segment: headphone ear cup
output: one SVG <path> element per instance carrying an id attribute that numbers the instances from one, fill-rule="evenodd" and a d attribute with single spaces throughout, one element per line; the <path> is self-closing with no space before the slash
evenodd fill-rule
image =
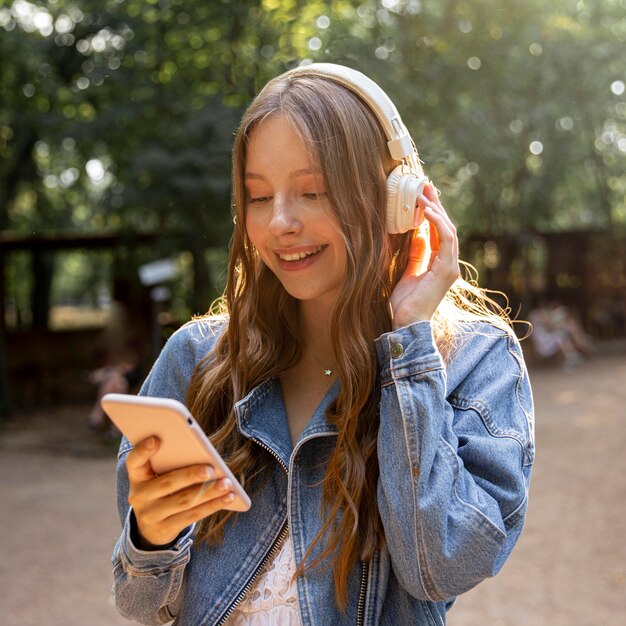
<path id="1" fill-rule="evenodd" d="M 417 198 L 422 193 L 425 183 L 429 180 L 424 176 L 420 176 L 407 170 L 407 166 L 401 164 L 391 172 L 387 180 L 387 196 L 386 229 L 389 234 L 404 233 L 415 228 L 415 212 L 417 208 Z"/>

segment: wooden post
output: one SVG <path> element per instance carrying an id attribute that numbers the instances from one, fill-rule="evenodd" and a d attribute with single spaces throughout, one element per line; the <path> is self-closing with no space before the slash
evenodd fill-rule
<path id="1" fill-rule="evenodd" d="M 5 252 L 0 240 L 0 418 L 7 416 L 12 412 L 13 408 L 11 389 L 9 384 L 8 359 L 6 352 L 6 342 L 5 335 L 6 331 L 5 290 L 4 264 L 5 260 L 4 256 Z"/>

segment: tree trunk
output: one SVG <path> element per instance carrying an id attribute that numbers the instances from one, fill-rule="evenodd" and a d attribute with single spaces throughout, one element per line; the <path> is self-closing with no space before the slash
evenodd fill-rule
<path id="1" fill-rule="evenodd" d="M 209 270 L 205 255 L 205 249 L 202 245 L 195 243 L 192 251 L 193 259 L 194 281 L 194 288 L 192 306 L 194 313 L 204 313 L 208 311 L 210 305 L 211 279 Z"/>
<path id="2" fill-rule="evenodd" d="M 6 352 L 6 347 L 5 334 L 4 330 L 0 330 L 0 418 L 10 415 L 13 409 L 13 406 L 9 382 L 8 369 L 8 360 Z"/>
<path id="3" fill-rule="evenodd" d="M 4 282 L 4 253 L 0 247 L 0 418 L 9 415 L 13 409 L 9 383 L 8 368 L 8 358 L 6 352 L 5 329 L 5 304 L 4 291 L 5 287 Z"/>

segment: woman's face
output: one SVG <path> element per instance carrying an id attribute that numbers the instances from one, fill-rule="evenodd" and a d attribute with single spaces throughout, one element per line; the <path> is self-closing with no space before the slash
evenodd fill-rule
<path id="1" fill-rule="evenodd" d="M 288 293 L 299 300 L 316 302 L 321 305 L 330 305 L 336 299 L 346 271 L 347 255 L 339 224 L 328 202 L 322 177 L 310 159 L 303 141 L 283 116 L 273 115 L 261 122 L 252 132 L 249 138 L 245 167 L 246 205 L 246 227 L 249 238 L 263 261 L 278 278 Z"/>

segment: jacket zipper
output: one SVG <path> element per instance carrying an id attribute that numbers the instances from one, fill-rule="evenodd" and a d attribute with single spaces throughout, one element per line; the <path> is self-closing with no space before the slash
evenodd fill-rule
<path id="1" fill-rule="evenodd" d="M 361 567 L 361 579 L 359 597 L 357 607 L 357 615 L 356 626 L 362 626 L 364 622 L 364 615 L 367 586 L 367 581 L 369 573 L 369 562 L 362 562 Z"/>
<path id="2" fill-rule="evenodd" d="M 288 524 L 286 519 L 277 538 L 271 548 L 265 556 L 256 570 L 241 591 L 216 625 L 217 626 L 221 626 L 227 620 L 249 590 L 252 586 L 267 563 L 271 559 L 276 555 L 280 547 L 286 538 L 288 533 Z"/>
<path id="3" fill-rule="evenodd" d="M 287 536 L 288 532 L 288 524 L 286 520 L 276 540 L 270 550 L 266 555 L 257 569 L 217 624 L 215 626 L 222 626 L 232 613 L 241 601 L 243 597 L 252 586 L 262 570 L 269 560 L 274 557 Z M 357 609 L 357 615 L 356 626 L 363 626 L 364 622 L 364 615 L 367 586 L 367 581 L 369 573 L 369 562 L 362 562 L 360 588 Z M 282 460 L 271 448 L 261 441 L 255 438 L 251 439 L 274 457 L 285 471 L 288 475 L 288 468 Z M 300 443 L 300 444 L 312 437 L 316 435 L 312 435 Z M 327 433 L 324 435 L 332 435 L 335 433 Z"/>
<path id="4" fill-rule="evenodd" d="M 277 553 L 288 534 L 288 523 L 285 518 L 281 531 L 270 549 L 262 560 L 260 564 L 241 591 L 216 625 L 221 626 L 227 620 L 248 591 L 252 586 L 265 566 Z M 251 439 L 256 443 L 271 454 L 278 462 L 287 474 L 289 469 L 279 456 L 268 446 L 258 439 Z"/>

